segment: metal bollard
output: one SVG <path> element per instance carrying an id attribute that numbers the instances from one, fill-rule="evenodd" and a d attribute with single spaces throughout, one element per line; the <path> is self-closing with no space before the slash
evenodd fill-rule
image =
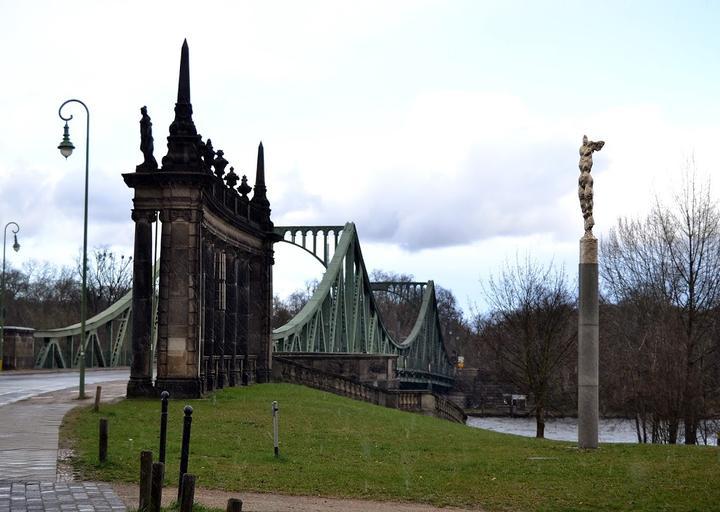
<path id="1" fill-rule="evenodd" d="M 152 464 L 152 478 L 151 489 L 150 508 L 150 512 L 160 512 L 161 506 L 164 472 L 164 463 L 160 462 L 157 462 Z"/>
<path id="2" fill-rule="evenodd" d="M 188 467 L 189 449 L 190 438 L 192 418 L 193 408 L 187 404 L 184 409 L 184 418 L 182 440 L 179 483 L 178 492 L 178 501 L 180 501 L 182 496 L 183 477 L 187 472 Z"/>
<path id="3" fill-rule="evenodd" d="M 274 450 L 274 454 L 276 458 L 279 457 L 279 407 L 277 401 L 273 401 L 272 404 L 273 428 Z"/>
<path id="4" fill-rule="evenodd" d="M 179 500 L 180 504 L 180 512 L 192 512 L 194 500 L 194 494 L 196 478 L 195 475 L 189 474 L 184 474 L 182 480 L 182 493 Z"/>
<path id="5" fill-rule="evenodd" d="M 167 430 L 168 407 L 169 392 L 163 391 L 161 394 L 161 406 L 160 431 L 159 462 L 165 464 Z"/>
<path id="6" fill-rule="evenodd" d="M 140 473 L 139 496 L 139 503 L 138 510 L 141 512 L 145 512 L 149 511 L 151 498 L 152 476 L 152 451 L 141 451 L 140 458 Z"/>
<path id="7" fill-rule="evenodd" d="M 227 503 L 226 512 L 242 512 L 242 507 L 243 503 L 241 499 L 231 498 L 230 498 Z"/>
<path id="8" fill-rule="evenodd" d="M 99 462 L 105 462 L 107 459 L 108 435 L 108 422 L 107 418 L 101 418 L 99 422 Z"/>

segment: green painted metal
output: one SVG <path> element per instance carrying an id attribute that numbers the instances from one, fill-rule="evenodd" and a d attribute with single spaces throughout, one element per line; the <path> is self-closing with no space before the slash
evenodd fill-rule
<path id="1" fill-rule="evenodd" d="M 337 248 L 338 240 L 345 226 L 275 226 L 274 231 L 281 239 L 280 241 L 293 245 L 302 249 L 310 254 L 327 269 L 330 259 L 330 234 L 333 234 L 333 249 Z M 317 242 L 320 237 L 320 243 Z"/>
<path id="2" fill-rule="evenodd" d="M 126 364 L 122 359 L 124 349 L 129 346 L 130 338 L 130 331 L 129 326 L 132 316 L 132 292 L 130 291 L 103 311 L 85 321 L 85 339 L 81 352 L 78 341 L 82 328 L 82 324 L 78 323 L 55 329 L 38 330 L 34 332 L 34 338 L 39 341 L 41 345 L 36 357 L 35 366 L 41 369 L 47 365 L 49 355 L 50 365 L 54 364 L 59 368 L 66 368 L 66 360 L 71 362 L 72 367 L 78 367 L 80 363 L 80 354 L 90 351 L 92 355 L 90 362 L 92 366 L 104 367 L 108 366 L 114 367 Z M 109 350 L 103 351 L 99 335 L 104 329 L 107 334 L 109 341 Z M 157 294 L 153 298 L 153 312 L 156 323 L 157 321 Z M 156 281 L 158 276 L 159 262 L 157 260 L 152 271 Z M 157 330 L 155 327 L 152 338 L 153 349 L 157 340 Z"/>
<path id="3" fill-rule="evenodd" d="M 453 368 L 444 345 L 439 319 L 433 281 L 422 283 L 370 283 L 354 223 L 347 223 L 344 227 L 333 256 L 321 281 L 311 299 L 293 319 L 273 332 L 273 351 L 278 352 L 304 352 L 398 354 L 398 378 L 403 383 L 449 387 L 453 384 Z M 421 304 L 418 316 L 409 336 L 401 342 L 393 338 L 384 325 L 373 296 L 373 289 L 408 295 L 410 291 L 421 292 Z M 321 227 L 296 227 L 277 229 L 281 230 L 316 233 Z"/>
<path id="4" fill-rule="evenodd" d="M 92 354 L 91 365 L 103 367 L 108 366 L 108 359 L 102 349 L 98 332 L 104 328 L 110 330 L 109 366 L 117 366 L 122 364 L 121 358 L 123 345 L 129 341 L 129 330 L 127 326 L 130 320 L 132 301 L 132 292 L 129 292 L 105 310 L 85 321 L 85 334 L 84 344 L 81 351 L 76 340 L 80 339 L 81 327 L 80 323 L 60 328 L 34 331 L 35 340 L 41 340 L 42 344 L 36 360 L 36 367 L 44 367 L 47 362 L 48 354 L 56 349 L 61 355 L 65 352 L 74 368 L 80 365 L 80 356 L 89 350 Z M 63 359 L 63 368 L 67 367 Z"/>

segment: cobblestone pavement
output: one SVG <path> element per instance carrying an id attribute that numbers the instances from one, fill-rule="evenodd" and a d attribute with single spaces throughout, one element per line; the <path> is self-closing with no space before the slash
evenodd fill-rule
<path id="1" fill-rule="evenodd" d="M 77 388 L 48 393 L 0 407 L 0 512 L 21 512 L 46 511 L 69 512 L 76 511 L 87 512 L 96 510 L 109 512 L 127 510 L 108 484 L 83 482 L 58 482 L 57 464 L 59 427 L 66 412 L 78 405 L 93 403 L 94 389 L 87 389 L 89 398 L 81 402 L 77 400 Z M 126 382 L 102 383 L 102 402 L 112 401 L 124 395 Z"/>
<path id="2" fill-rule="evenodd" d="M 127 509 L 122 501 L 107 483 L 78 482 L 72 483 L 40 482 L 0 482 L 0 512 L 63 512 L 70 511 L 89 512 L 93 511 L 114 512 L 123 512 Z"/>

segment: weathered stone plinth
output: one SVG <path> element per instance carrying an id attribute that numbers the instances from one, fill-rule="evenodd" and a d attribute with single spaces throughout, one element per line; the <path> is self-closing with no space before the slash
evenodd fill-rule
<path id="1" fill-rule="evenodd" d="M 578 376 L 578 444 L 580 448 L 597 448 L 598 441 L 599 402 L 598 397 L 599 375 L 599 321 L 598 298 L 598 240 L 591 235 L 586 235 L 580 241 L 579 286 Z"/>
<path id="2" fill-rule="evenodd" d="M 127 386 L 127 398 L 150 397 L 156 395 L 151 378 L 132 378 L 131 376 Z"/>
<path id="3" fill-rule="evenodd" d="M 180 379 L 158 378 L 155 385 L 155 388 L 157 396 L 163 391 L 168 391 L 173 399 L 190 399 L 201 398 L 203 394 L 202 381 L 198 378 Z"/>

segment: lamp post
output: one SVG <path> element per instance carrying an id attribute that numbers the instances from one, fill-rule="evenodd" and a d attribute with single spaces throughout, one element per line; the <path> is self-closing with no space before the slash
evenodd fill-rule
<path id="1" fill-rule="evenodd" d="M 65 123 L 62 141 L 58 147 L 61 153 L 66 159 L 72 154 L 74 147 L 69 137 L 69 129 L 68 122 L 73 118 L 72 114 L 68 117 L 63 116 L 62 111 L 63 107 L 69 103 L 77 103 L 83 106 L 86 112 L 86 143 L 84 205 L 82 267 L 81 312 L 81 318 L 79 358 L 80 367 L 79 394 L 78 398 L 81 399 L 85 398 L 85 351 L 86 335 L 85 331 L 86 313 L 87 241 L 88 211 L 89 147 L 89 111 L 87 106 L 82 101 L 75 99 L 70 99 L 62 103 L 58 111 L 58 115 Z"/>
<path id="2" fill-rule="evenodd" d="M 3 247 L 2 276 L 0 290 L 0 372 L 3 368 L 4 344 L 5 308 L 4 298 L 5 294 L 5 280 L 6 258 L 6 248 L 7 228 L 12 225 L 15 227 L 12 229 L 14 239 L 13 248 L 16 252 L 20 250 L 20 245 L 17 240 L 17 234 L 20 230 L 19 225 L 15 222 L 11 221 L 6 224 L 4 228 Z"/>

